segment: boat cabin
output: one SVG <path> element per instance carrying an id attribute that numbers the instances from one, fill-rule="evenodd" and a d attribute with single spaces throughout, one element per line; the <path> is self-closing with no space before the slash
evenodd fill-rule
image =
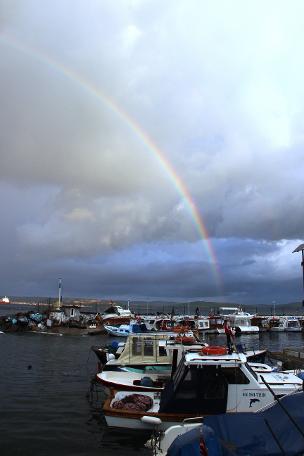
<path id="1" fill-rule="evenodd" d="M 195 317 L 191 318 L 193 317 L 178 318 L 175 323 L 179 326 L 183 326 L 187 327 L 191 330 L 197 330 L 200 332 L 204 332 L 202 331 L 207 330 L 210 328 L 209 319 L 208 317 L 200 317 L 195 316 Z"/>
<path id="2" fill-rule="evenodd" d="M 177 368 L 171 380 L 162 392 L 159 409 L 159 413 L 184 413 L 198 415 L 257 410 L 272 401 L 272 396 L 260 376 L 248 363 L 245 355 L 236 353 L 224 355 L 206 355 L 198 353 L 186 353 Z M 288 390 L 295 390 L 301 387 L 302 381 L 294 375 L 288 376 L 281 373 L 265 371 L 262 375 L 278 395 L 286 394 Z"/>
<path id="3" fill-rule="evenodd" d="M 253 326 L 251 322 L 253 315 L 249 313 L 241 311 L 237 311 L 235 314 L 231 314 L 228 318 L 230 322 L 231 326 L 239 330 L 240 333 L 258 333 L 259 331 L 259 327 L 257 326 Z"/>
<path id="4" fill-rule="evenodd" d="M 288 316 L 287 318 L 286 316 L 285 329 L 287 331 L 293 332 L 292 331 L 300 332 L 302 329 L 300 322 L 298 318 L 294 316 Z"/>
<path id="5" fill-rule="evenodd" d="M 162 335 L 155 336 L 151 335 L 147 336 L 141 335 L 130 335 L 125 344 L 123 350 L 118 359 L 112 359 L 104 366 L 104 370 L 111 370 L 116 366 L 125 366 L 142 367 L 143 365 L 152 366 L 167 366 L 165 367 L 171 366 L 172 358 L 166 349 L 166 336 L 160 336 Z"/>

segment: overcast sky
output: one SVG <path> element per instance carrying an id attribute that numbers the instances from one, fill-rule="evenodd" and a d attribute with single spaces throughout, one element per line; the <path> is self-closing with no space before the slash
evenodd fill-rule
<path id="1" fill-rule="evenodd" d="M 0 266 L 0 295 L 56 296 L 58 278 L 63 277 L 63 296 L 136 299 L 223 300 L 241 303 L 276 303 L 303 300 L 301 254 L 292 252 L 304 239 L 303 171 L 304 117 L 304 5 L 302 1 L 260 1 L 98 0 L 0 0 L 0 199 L 1 209 Z M 209 242 L 202 237 L 181 185 L 188 190 L 209 236 Z"/>

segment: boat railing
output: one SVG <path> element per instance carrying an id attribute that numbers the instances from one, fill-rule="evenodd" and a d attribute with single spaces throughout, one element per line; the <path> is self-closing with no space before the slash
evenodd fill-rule
<path id="1" fill-rule="evenodd" d="M 194 423 L 198 422 L 199 423 L 203 422 L 204 417 L 202 416 L 197 417 L 186 418 L 182 421 L 182 425 L 190 423 Z"/>

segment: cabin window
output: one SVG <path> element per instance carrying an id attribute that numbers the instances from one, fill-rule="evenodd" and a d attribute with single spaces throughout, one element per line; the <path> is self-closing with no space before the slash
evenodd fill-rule
<path id="1" fill-rule="evenodd" d="M 144 339 L 139 338 L 135 336 L 132 340 L 132 355 L 135 356 L 153 356 L 154 350 L 154 340 L 150 338 Z"/>
<path id="2" fill-rule="evenodd" d="M 221 370 L 229 385 L 230 384 L 247 384 L 251 382 L 249 380 L 244 373 L 240 368 L 241 367 L 222 367 L 222 369 Z"/>
<path id="3" fill-rule="evenodd" d="M 289 327 L 295 327 L 297 328 L 299 326 L 298 321 L 289 321 L 288 324 Z"/>
<path id="4" fill-rule="evenodd" d="M 167 354 L 166 350 L 164 346 L 159 346 L 159 356 L 167 356 Z"/>
<path id="5" fill-rule="evenodd" d="M 134 337 L 132 341 L 132 355 L 135 356 L 141 356 L 142 352 L 142 346 L 141 339 L 136 337 Z"/>
<path id="6" fill-rule="evenodd" d="M 75 316 L 75 311 L 73 307 L 71 310 L 70 316 L 73 317 Z"/>
<path id="7" fill-rule="evenodd" d="M 153 339 L 144 339 L 144 356 L 153 356 L 153 349 L 154 343 Z"/>
<path id="8" fill-rule="evenodd" d="M 180 386 L 177 390 L 176 392 L 175 399 L 176 401 L 183 400 L 187 400 L 191 399 L 195 400 L 197 396 L 197 369 L 187 369 L 187 372 Z"/>

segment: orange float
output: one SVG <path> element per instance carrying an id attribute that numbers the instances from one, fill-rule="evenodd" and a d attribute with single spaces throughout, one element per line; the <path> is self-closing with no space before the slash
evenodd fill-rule
<path id="1" fill-rule="evenodd" d="M 207 347 L 203 347 L 201 350 L 201 354 L 206 355 L 211 355 L 215 356 L 222 355 L 226 355 L 227 353 L 227 349 L 226 347 L 218 346 L 209 346 Z"/>

